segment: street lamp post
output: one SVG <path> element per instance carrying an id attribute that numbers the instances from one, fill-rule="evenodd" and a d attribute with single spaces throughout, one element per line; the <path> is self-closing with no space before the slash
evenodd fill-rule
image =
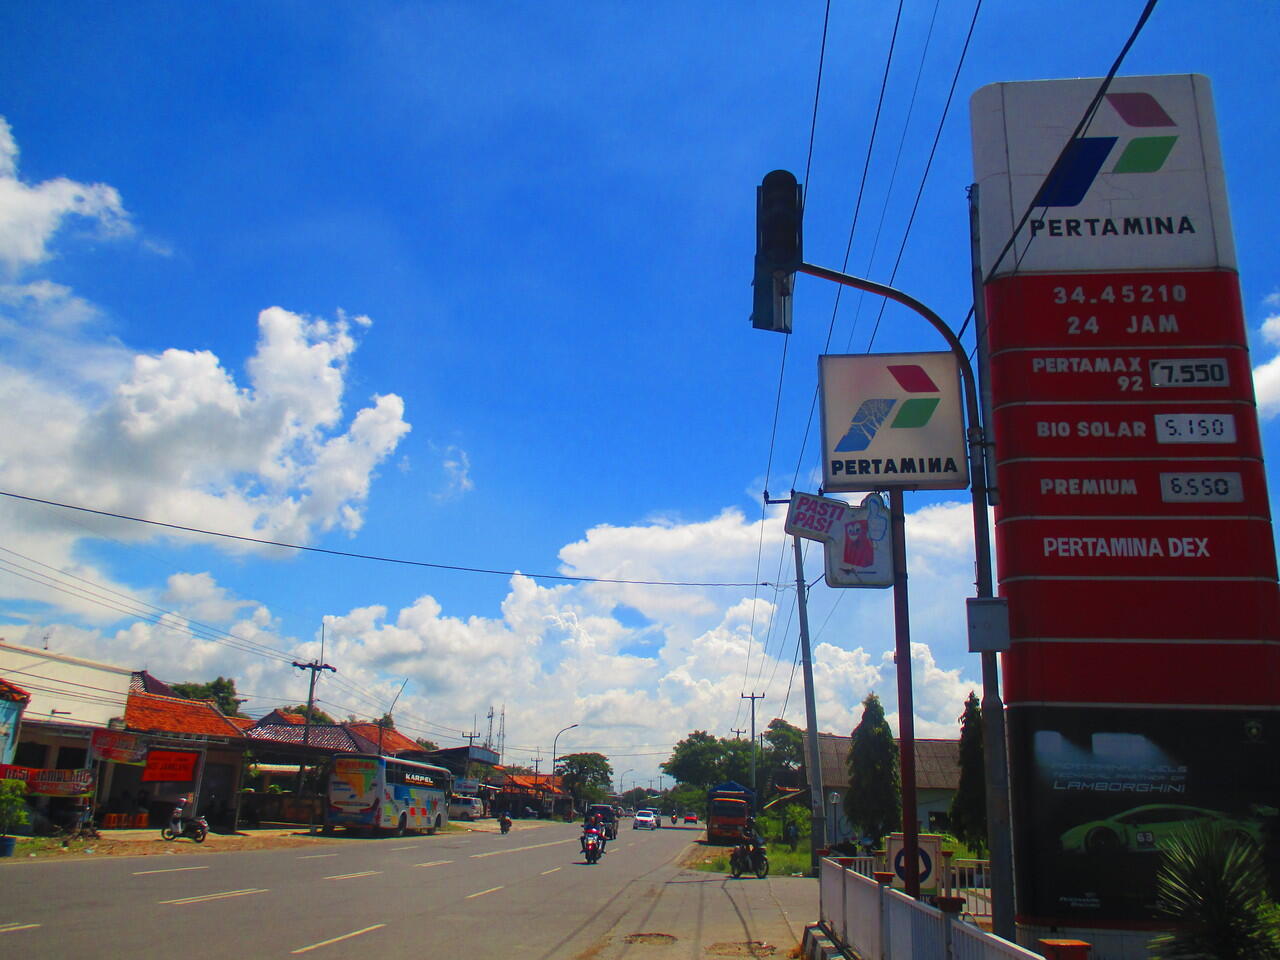
<path id="1" fill-rule="evenodd" d="M 629 768 L 619 775 L 618 785 L 620 795 L 625 792 L 625 777 L 627 773 L 634 772 L 634 768 Z"/>
<path id="2" fill-rule="evenodd" d="M 551 775 L 555 775 L 556 751 L 556 747 L 559 736 L 568 730 L 580 725 L 577 723 L 573 723 L 558 731 L 553 739 L 553 744 L 551 770 Z"/>

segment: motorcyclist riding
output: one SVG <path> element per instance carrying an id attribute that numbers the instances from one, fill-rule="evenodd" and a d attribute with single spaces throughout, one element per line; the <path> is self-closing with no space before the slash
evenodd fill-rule
<path id="1" fill-rule="evenodd" d="M 586 843 L 588 836 L 594 835 L 598 840 L 601 854 L 605 853 L 606 843 L 606 835 L 603 823 L 599 815 L 591 815 L 585 820 L 583 832 L 580 838 L 580 845 L 584 855 L 586 851 Z"/>

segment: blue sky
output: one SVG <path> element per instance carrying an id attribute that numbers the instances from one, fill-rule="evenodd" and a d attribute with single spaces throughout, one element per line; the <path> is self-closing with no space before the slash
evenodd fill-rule
<path id="1" fill-rule="evenodd" d="M 774 431 L 784 338 L 749 327 L 755 184 L 771 168 L 806 169 L 824 4 L 221 3 L 206 8 L 131 2 L 7 5 L 0 12 L 0 432 L 0 490 L 130 515 L 335 550 L 454 566 L 617 579 L 745 583 L 789 579 L 776 511 L 761 524 L 760 490 L 816 489 L 816 423 L 806 431 L 817 362 L 834 311 L 833 353 L 940 349 L 936 336 L 910 313 L 877 302 L 801 277 Z M 757 718 L 804 722 L 795 655 L 794 590 L 586 584 L 271 551 L 10 501 L 0 503 L 0 635 L 185 681 L 235 675 L 253 714 L 305 697 L 306 678 L 286 661 L 317 655 L 320 623 L 337 676 L 320 684 L 322 704 L 333 714 L 379 715 L 407 676 L 396 717 L 403 730 L 454 745 L 477 717 L 505 704 L 507 759 L 547 758 L 555 730 L 577 721 L 559 750 L 598 749 L 643 780 L 689 730 L 747 727 L 745 692 L 766 693 Z M 1278 13 L 1267 3 L 1163 0 L 1126 61 L 1123 74 L 1201 72 L 1213 81 L 1268 453 L 1277 437 L 1280 255 L 1274 242 Z M 959 326 L 970 304 L 965 186 L 971 182 L 967 97 L 989 81 L 1103 75 L 1135 22 L 1141 3 L 985 1 L 895 282 Z M 847 269 L 888 282 L 972 13 L 972 4 L 907 0 Z M 808 185 L 806 259 L 838 269 L 843 264 L 897 5 L 833 3 Z M 918 734 L 947 736 L 980 672 L 961 628 L 971 569 L 968 507 L 946 494 L 908 494 Z M 872 688 L 895 718 L 890 595 L 815 587 L 812 598 L 821 727 L 847 734 Z M 52 568 L 119 592 L 111 607 L 29 579 Z M 219 630 L 280 652 L 275 656 L 205 639 Z M 169 612 L 159 625 L 120 613 L 141 601 Z"/>

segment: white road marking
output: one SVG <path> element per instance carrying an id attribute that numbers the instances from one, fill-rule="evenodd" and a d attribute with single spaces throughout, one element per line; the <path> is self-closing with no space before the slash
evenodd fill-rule
<path id="1" fill-rule="evenodd" d="M 325 879 L 344 879 L 361 878 L 380 874 L 382 871 L 363 871 L 365 872 L 360 872 L 342 875 L 336 875 L 323 878 Z"/>
<path id="2" fill-rule="evenodd" d="M 482 858 L 497 855 L 507 854 L 562 844 L 579 842 L 576 838 L 562 840 L 530 845 L 517 848 L 502 849 L 479 854 L 470 855 L 471 858 Z"/>
<path id="3" fill-rule="evenodd" d="M 322 947 L 336 943 L 385 927 L 386 925 L 381 923 L 340 936 L 323 941 L 291 951 L 291 954 L 301 954 Z"/>
<path id="4" fill-rule="evenodd" d="M 412 845 L 410 846 L 406 846 L 394 848 L 390 848 L 391 852 L 398 851 L 416 849 L 416 845 Z"/>
<path id="5" fill-rule="evenodd" d="M 463 899 L 471 899 L 504 889 L 503 885 L 492 888 L 468 895 Z"/>
<path id="6" fill-rule="evenodd" d="M 418 867 L 430 867 L 440 865 L 450 864 L 455 861 L 450 860 L 436 860 L 438 861 L 433 861 L 416 864 L 413 866 Z"/>
<path id="7" fill-rule="evenodd" d="M 134 877 L 135 876 L 173 872 L 191 871 L 209 869 L 209 866 L 192 866 L 190 867 L 159 869 L 133 872 Z"/>
<path id="8" fill-rule="evenodd" d="M 196 896 L 160 901 L 157 903 L 179 905 L 197 903 L 246 895 L 257 894 L 268 892 L 266 889 L 256 888 L 247 889 Z"/>
<path id="9" fill-rule="evenodd" d="M 301 856 L 296 859 L 313 859 L 340 856 L 336 853 L 331 853 L 329 854 L 311 855 Z"/>
<path id="10" fill-rule="evenodd" d="M 0 924 L 0 933 L 16 932 L 18 931 L 39 928 L 42 924 L 36 923 L 23 924 L 15 921 L 15 922 Z"/>
<path id="11" fill-rule="evenodd" d="M 545 876 L 551 873 L 553 873 L 561 869 L 561 867 L 557 867 L 543 872 L 541 875 Z"/>

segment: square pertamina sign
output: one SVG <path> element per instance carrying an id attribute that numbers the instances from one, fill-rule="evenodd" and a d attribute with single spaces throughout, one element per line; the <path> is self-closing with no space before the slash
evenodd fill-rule
<path id="1" fill-rule="evenodd" d="M 959 367 L 956 358 L 951 352 L 880 355 L 826 355 L 818 357 L 822 413 L 823 487 L 832 492 L 902 489 L 961 489 L 969 485 Z"/>

